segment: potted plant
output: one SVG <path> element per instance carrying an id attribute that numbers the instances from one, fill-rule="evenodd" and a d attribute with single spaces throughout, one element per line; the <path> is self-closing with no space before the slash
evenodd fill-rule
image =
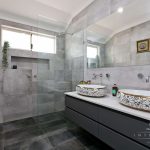
<path id="1" fill-rule="evenodd" d="M 2 68 L 3 70 L 2 81 L 4 81 L 4 76 L 6 75 L 4 75 L 6 70 L 8 66 L 8 52 L 9 46 L 9 42 L 5 41 L 3 46 L 2 53 Z M 2 92 L 3 90 L 4 86 L 3 88 L 3 82 L 2 85 Z"/>
<path id="2" fill-rule="evenodd" d="M 8 52 L 9 46 L 9 42 L 5 41 L 4 44 L 2 52 L 2 68 L 5 70 L 8 66 Z"/>

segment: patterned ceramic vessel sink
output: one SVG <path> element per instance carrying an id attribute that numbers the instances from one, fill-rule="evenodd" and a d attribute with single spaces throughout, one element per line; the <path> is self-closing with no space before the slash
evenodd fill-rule
<path id="1" fill-rule="evenodd" d="M 118 91 L 118 96 L 120 100 L 120 103 L 127 106 L 137 109 L 146 111 L 150 111 L 150 91 L 142 90 L 135 90 L 127 89 L 123 89 Z"/>
<path id="2" fill-rule="evenodd" d="M 106 87 L 105 86 L 97 85 L 77 85 L 76 88 L 77 93 L 81 95 L 93 97 L 102 97 L 106 95 Z"/>

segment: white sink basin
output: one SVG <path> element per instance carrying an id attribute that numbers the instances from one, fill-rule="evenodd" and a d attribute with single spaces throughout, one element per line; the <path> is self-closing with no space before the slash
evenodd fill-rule
<path id="1" fill-rule="evenodd" d="M 106 95 L 106 87 L 105 86 L 97 85 L 77 85 L 76 88 L 77 93 L 81 95 L 93 97 L 102 97 Z"/>
<path id="2" fill-rule="evenodd" d="M 127 89 L 123 89 L 118 91 L 118 96 L 120 99 L 120 103 L 127 106 L 141 110 L 150 111 L 150 91 L 142 90 L 137 90 Z"/>

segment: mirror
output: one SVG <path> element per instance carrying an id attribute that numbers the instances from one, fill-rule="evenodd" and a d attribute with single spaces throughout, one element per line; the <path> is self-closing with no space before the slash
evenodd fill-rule
<path id="1" fill-rule="evenodd" d="M 136 65 L 146 65 L 150 64 L 150 0 L 135 0 L 130 2 L 126 7 L 120 7 L 113 13 L 90 26 L 86 30 L 86 44 L 87 64 L 87 68 L 111 67 L 127 66 Z"/>

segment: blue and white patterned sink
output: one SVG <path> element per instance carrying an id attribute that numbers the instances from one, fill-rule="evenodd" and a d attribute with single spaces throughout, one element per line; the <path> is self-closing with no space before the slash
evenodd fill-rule
<path id="1" fill-rule="evenodd" d="M 77 93 L 84 96 L 95 97 L 102 97 L 106 95 L 106 87 L 105 86 L 97 85 L 93 85 L 89 84 L 91 85 L 77 85 L 76 88 Z"/>
<path id="2" fill-rule="evenodd" d="M 150 111 L 150 91 L 142 90 L 137 90 L 127 89 L 123 89 L 118 91 L 118 96 L 120 100 L 120 103 L 127 106 L 137 109 L 146 111 Z"/>

